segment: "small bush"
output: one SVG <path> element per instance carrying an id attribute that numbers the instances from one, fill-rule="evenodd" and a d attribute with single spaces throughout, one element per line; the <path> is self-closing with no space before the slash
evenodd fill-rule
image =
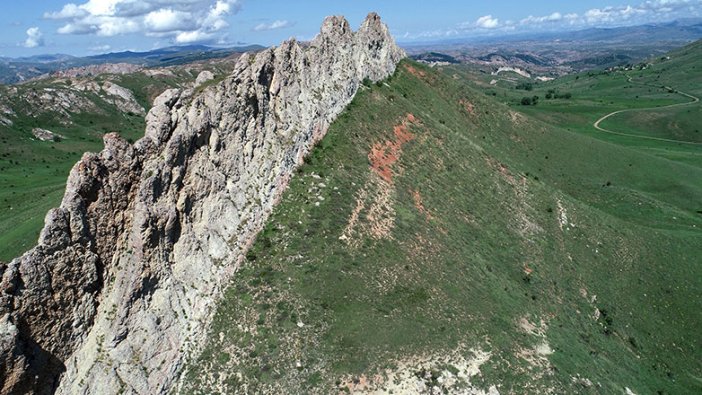
<path id="1" fill-rule="evenodd" d="M 532 91 L 533 89 L 533 84 L 530 82 L 521 82 L 523 83 L 520 83 L 514 88 L 518 90 Z"/>
<path id="2" fill-rule="evenodd" d="M 534 96 L 532 97 L 524 97 L 522 98 L 520 104 L 526 106 L 533 105 L 537 105 L 539 100 L 539 96 Z"/>

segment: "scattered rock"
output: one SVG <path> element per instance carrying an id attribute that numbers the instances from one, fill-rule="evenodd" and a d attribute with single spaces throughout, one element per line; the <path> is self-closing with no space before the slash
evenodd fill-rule
<path id="1" fill-rule="evenodd" d="M 33 128 L 32 133 L 37 139 L 43 141 L 47 141 L 58 142 L 65 138 L 65 137 L 59 134 L 54 133 L 48 130 L 40 128 Z"/>

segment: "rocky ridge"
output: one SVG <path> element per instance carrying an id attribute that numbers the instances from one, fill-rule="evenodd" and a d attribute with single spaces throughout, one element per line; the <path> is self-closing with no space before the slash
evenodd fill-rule
<path id="1" fill-rule="evenodd" d="M 77 67 L 64 70 L 59 70 L 49 75 L 44 76 L 44 78 L 52 77 L 59 78 L 75 78 L 105 74 L 128 74 L 143 70 L 143 66 L 126 63 L 108 63 L 106 64 L 89 65 L 87 66 Z"/>
<path id="2" fill-rule="evenodd" d="M 158 97 L 148 115 L 145 137 L 133 145 L 114 134 L 105 135 L 105 149 L 97 154 L 85 154 L 71 171 L 61 207 L 49 211 L 37 247 L 3 267 L 0 300 L 0 384 L 1 393 L 166 393 L 177 381 L 186 354 L 199 346 L 220 292 L 241 263 L 243 255 L 284 190 L 296 167 L 354 96 L 365 78 L 376 81 L 391 75 L 404 55 L 376 14 L 371 14 L 355 34 L 343 17 L 327 17 L 318 36 L 307 46 L 292 40 L 257 54 L 242 56 L 230 77 L 205 89 L 170 90 Z"/>

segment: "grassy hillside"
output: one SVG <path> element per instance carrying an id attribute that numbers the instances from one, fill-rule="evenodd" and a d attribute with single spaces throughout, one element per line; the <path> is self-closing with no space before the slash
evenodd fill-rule
<path id="1" fill-rule="evenodd" d="M 466 67 L 446 68 L 447 72 L 472 81 L 474 85 L 485 93 L 547 123 L 613 143 L 637 149 L 646 153 L 696 166 L 701 165 L 702 145 L 702 103 L 693 101 L 692 97 L 702 97 L 702 42 L 696 42 L 667 55 L 611 71 L 591 71 L 546 82 L 531 81 L 516 75 L 506 78 L 487 75 Z M 619 134 L 606 133 L 594 128 L 593 124 L 603 116 L 619 110 L 627 110 L 603 120 L 600 126 Z M 539 96 L 538 105 L 525 106 L 520 104 L 523 98 Z M 548 99 L 549 93 L 559 98 Z M 561 96 L 570 95 L 567 99 Z"/>
<path id="2" fill-rule="evenodd" d="M 585 131 L 584 120 L 595 122 L 606 93 L 567 114 L 510 107 L 472 88 L 473 84 L 455 71 L 443 73 L 404 61 L 393 78 L 363 90 L 327 134 L 294 179 L 220 303 L 204 350 L 191 358 L 185 373 L 182 393 L 330 393 L 382 391 L 388 393 L 566 393 L 613 394 L 626 392 L 673 394 L 702 392 L 702 351 L 698 332 L 702 324 L 702 266 L 702 170 L 692 155 L 676 162 L 656 153 L 656 144 L 625 144 Z M 657 93 L 647 102 L 672 103 L 682 99 Z M 590 84 L 620 83 L 597 76 Z M 552 127 L 541 120 L 555 120 L 564 127 Z"/>

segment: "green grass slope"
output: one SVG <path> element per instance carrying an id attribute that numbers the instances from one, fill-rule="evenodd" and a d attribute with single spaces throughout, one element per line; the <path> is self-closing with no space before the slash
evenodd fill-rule
<path id="1" fill-rule="evenodd" d="M 691 97 L 702 98 L 702 40 L 662 56 L 643 63 L 610 71 L 591 71 L 546 82 L 530 81 L 531 91 L 516 89 L 518 83 L 497 79 L 494 85 L 489 84 L 496 77 L 478 73 L 467 67 L 453 67 L 446 70 L 463 78 L 472 80 L 474 85 L 484 92 L 527 113 L 549 124 L 675 161 L 697 166 L 702 165 L 702 103 L 694 101 Z M 595 122 L 606 115 L 621 110 L 626 110 L 604 120 L 599 126 L 616 133 L 607 133 L 592 127 Z M 538 104 L 534 106 L 520 106 L 522 98 L 539 96 Z M 546 99 L 549 92 L 559 95 L 570 94 L 571 98 Z M 528 82 L 522 78 L 521 84 Z"/>
<path id="2" fill-rule="evenodd" d="M 405 61 L 391 79 L 363 90 L 333 126 L 296 175 L 218 306 L 204 350 L 191 358 L 183 377 L 182 393 L 418 393 L 578 393 L 593 394 L 640 393 L 680 394 L 702 392 L 702 357 L 699 330 L 702 325 L 702 266 L 702 168 L 632 147 L 546 124 L 473 89 L 465 79 Z M 595 115 L 594 104 L 585 117 Z"/>

